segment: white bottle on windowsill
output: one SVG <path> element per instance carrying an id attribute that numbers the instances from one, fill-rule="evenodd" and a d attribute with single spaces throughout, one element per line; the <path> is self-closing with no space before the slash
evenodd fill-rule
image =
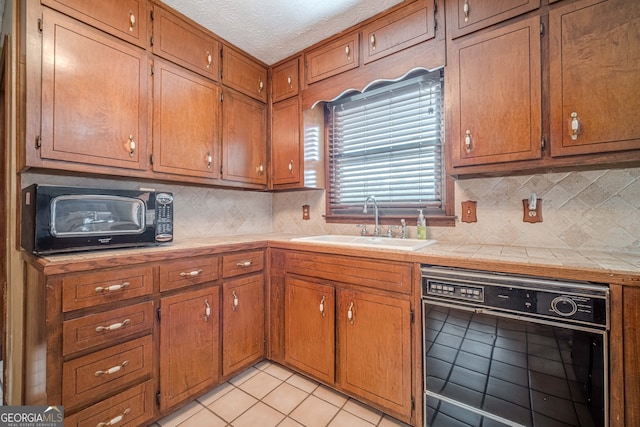
<path id="1" fill-rule="evenodd" d="M 419 209 L 419 215 L 417 221 L 417 238 L 421 240 L 425 240 L 427 239 L 426 226 L 426 220 L 423 214 L 422 209 Z"/>

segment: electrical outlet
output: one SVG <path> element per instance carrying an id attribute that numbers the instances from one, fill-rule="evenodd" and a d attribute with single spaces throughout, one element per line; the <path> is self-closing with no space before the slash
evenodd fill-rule
<path id="1" fill-rule="evenodd" d="M 302 219 L 305 220 L 310 220 L 310 206 L 308 205 L 303 205 L 302 208 Z"/>
<path id="2" fill-rule="evenodd" d="M 523 199 L 523 222 L 534 223 L 541 222 L 543 221 L 542 216 L 542 199 L 537 199 L 535 205 L 535 209 L 530 209 L 530 201 L 526 199 Z"/>
<path id="3" fill-rule="evenodd" d="M 476 210 L 477 202 L 471 200 L 462 202 L 462 208 L 461 221 L 468 223 L 477 222 Z"/>

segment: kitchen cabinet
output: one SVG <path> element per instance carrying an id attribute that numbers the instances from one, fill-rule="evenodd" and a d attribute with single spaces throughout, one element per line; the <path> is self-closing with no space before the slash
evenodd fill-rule
<path id="1" fill-rule="evenodd" d="M 291 97 L 297 95 L 299 91 L 299 65 L 300 59 L 297 57 L 277 65 L 272 68 L 271 81 L 272 79 L 272 101 L 275 103 Z"/>
<path id="2" fill-rule="evenodd" d="M 164 410 L 180 403 L 213 385 L 219 379 L 219 362 L 220 340 L 219 334 L 220 322 L 219 300 L 220 286 L 209 286 L 202 289 L 188 290 L 178 294 L 160 298 L 160 350 L 159 357 L 160 375 L 159 379 L 160 389 L 160 410 Z"/>
<path id="3" fill-rule="evenodd" d="M 640 4 L 636 1 L 605 1 L 585 0 L 561 5 L 549 11 L 550 56 L 551 156 L 566 156 L 640 149 L 640 123 L 637 119 L 640 112 Z"/>
<path id="4" fill-rule="evenodd" d="M 514 17 L 539 8 L 540 4 L 540 0 L 455 0 L 447 2 L 447 30 L 453 39 L 507 20 Z"/>
<path id="5" fill-rule="evenodd" d="M 306 374 L 330 385 L 334 385 L 335 379 L 335 292 L 333 286 L 316 282 L 312 280 L 295 277 L 286 277 L 284 287 L 284 348 L 285 360 L 287 364 Z"/>
<path id="6" fill-rule="evenodd" d="M 141 170 L 147 168 L 147 130 L 149 66 L 146 52 L 45 7 L 42 13 L 42 63 L 41 134 L 37 143 L 41 160 L 49 160 Z M 58 163 L 55 167 L 65 167 Z"/>
<path id="7" fill-rule="evenodd" d="M 146 0 L 106 0 L 93 2 L 82 0 L 40 0 L 43 5 L 50 7 L 112 35 L 142 48 L 147 48 L 148 33 L 147 35 L 148 21 L 147 4 Z"/>
<path id="8" fill-rule="evenodd" d="M 250 184 L 263 189 L 267 184 L 266 142 L 266 105 L 240 93 L 223 87 L 222 94 L 222 137 L 221 141 L 222 149 L 222 180 Z"/>
<path id="9" fill-rule="evenodd" d="M 523 160 L 540 159 L 542 152 L 542 130 L 540 30 L 540 17 L 532 17 L 486 32 L 452 41 L 448 50 L 448 69 L 445 87 L 448 110 L 446 114 L 451 141 L 450 147 L 450 167 L 487 164 Z"/>
<path id="10" fill-rule="evenodd" d="M 230 46 L 222 44 L 222 69 L 221 80 L 224 85 L 239 91 L 261 102 L 266 103 L 267 99 L 267 67 L 262 64 Z"/>
<path id="11" fill-rule="evenodd" d="M 360 49 L 358 32 L 353 32 L 321 46 L 305 52 L 305 62 L 306 84 L 311 84 L 338 74 L 359 67 L 359 53 Z"/>
<path id="12" fill-rule="evenodd" d="M 154 63 L 153 85 L 154 89 L 153 106 L 153 159 L 152 167 L 153 171 L 194 177 L 217 178 L 219 173 L 220 90 L 217 84 L 209 80 L 168 62 L 156 59 Z"/>
<path id="13" fill-rule="evenodd" d="M 300 107 L 298 97 L 289 99 L 273 104 L 271 118 L 272 123 L 271 130 L 271 176 L 273 187 L 284 184 L 291 184 L 300 183 L 303 165 L 301 153 L 302 148 L 300 133 Z"/>
<path id="14" fill-rule="evenodd" d="M 342 389 L 375 403 L 389 411 L 409 417 L 412 411 L 411 327 L 412 317 L 410 301 L 392 296 L 377 295 L 370 292 L 341 289 L 337 292 L 339 353 L 339 376 L 338 381 Z"/>
<path id="15" fill-rule="evenodd" d="M 264 358 L 265 352 L 265 315 L 264 278 L 263 273 L 259 273 L 247 277 L 239 278 L 223 283 L 222 288 L 222 375 L 226 377 L 247 367 Z"/>
<path id="16" fill-rule="evenodd" d="M 393 54 L 401 50 L 426 41 L 435 38 L 434 4 L 419 2 L 390 13 L 367 25 L 362 29 L 363 51 L 363 64 L 367 64 L 376 60 Z"/>
<path id="17" fill-rule="evenodd" d="M 153 15 L 153 41 L 152 50 L 155 55 L 162 57 L 190 70 L 213 80 L 218 80 L 220 67 L 219 42 L 206 32 L 199 29 L 193 22 L 184 20 L 170 11 L 154 4 Z"/>

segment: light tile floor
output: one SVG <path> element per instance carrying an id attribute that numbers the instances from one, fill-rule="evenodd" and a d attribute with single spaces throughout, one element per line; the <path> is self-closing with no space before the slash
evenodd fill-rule
<path id="1" fill-rule="evenodd" d="M 273 427 L 277 426 L 282 427 L 373 427 L 408 427 L 405 424 L 342 394 L 279 365 L 268 361 L 262 361 L 175 412 L 153 424 L 152 427 Z"/>

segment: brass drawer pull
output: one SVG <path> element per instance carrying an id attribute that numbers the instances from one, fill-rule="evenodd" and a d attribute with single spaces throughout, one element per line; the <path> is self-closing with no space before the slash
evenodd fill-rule
<path id="1" fill-rule="evenodd" d="M 97 287 L 95 288 L 95 292 L 99 293 L 106 292 L 113 292 L 123 290 L 129 287 L 130 283 L 129 282 L 125 282 L 119 285 L 113 285 L 106 287 Z"/>
<path id="2" fill-rule="evenodd" d="M 197 276 L 203 272 L 203 270 L 202 269 L 198 269 L 190 272 L 181 272 L 180 275 L 182 277 L 190 277 Z"/>
<path id="3" fill-rule="evenodd" d="M 108 375 L 116 373 L 128 365 L 129 361 L 125 360 L 122 364 L 114 366 L 106 370 L 99 370 L 94 373 L 96 377 L 104 375 Z"/>
<path id="4" fill-rule="evenodd" d="M 96 427 L 103 427 L 112 426 L 122 421 L 124 417 L 130 413 L 132 409 L 128 408 L 127 408 L 119 415 L 106 422 L 101 422 L 96 425 Z"/>
<path id="5" fill-rule="evenodd" d="M 96 328 L 96 332 L 111 331 L 117 330 L 129 325 L 131 321 L 129 320 L 131 319 L 126 319 L 121 322 L 115 323 L 114 323 L 108 326 L 97 326 Z"/>
<path id="6" fill-rule="evenodd" d="M 238 267 L 250 267 L 253 263 L 252 261 L 248 260 L 246 261 L 239 262 L 235 265 Z"/>

